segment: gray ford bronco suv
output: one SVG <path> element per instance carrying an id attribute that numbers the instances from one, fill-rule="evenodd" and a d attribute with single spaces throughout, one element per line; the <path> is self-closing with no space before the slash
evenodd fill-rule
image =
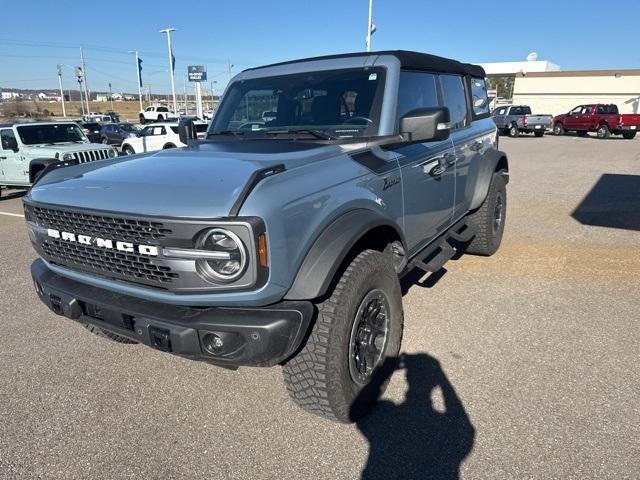
<path id="1" fill-rule="evenodd" d="M 31 266 L 38 297 L 55 313 L 77 321 L 96 334 L 125 343 L 141 343 L 163 351 L 225 367 L 281 365 L 290 396 L 306 410 L 339 421 L 351 421 L 366 413 L 385 384 L 366 389 L 382 366 L 398 356 L 403 328 L 401 277 L 416 269 L 434 273 L 458 252 L 491 255 L 500 247 L 505 221 L 508 168 L 506 155 L 497 149 L 496 127 L 489 115 L 483 68 L 417 52 L 386 51 L 311 58 L 245 70 L 231 81 L 203 140 L 198 140 L 191 120 L 183 120 L 179 130 L 187 147 L 55 169 L 40 179 L 23 201 L 30 237 L 40 257 Z"/>

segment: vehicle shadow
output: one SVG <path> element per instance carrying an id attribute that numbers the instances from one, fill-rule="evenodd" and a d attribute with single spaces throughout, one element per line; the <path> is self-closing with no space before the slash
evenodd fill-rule
<path id="1" fill-rule="evenodd" d="M 26 189 L 3 189 L 0 193 L 0 202 L 4 200 L 9 200 L 22 197 L 26 194 L 28 190 Z"/>
<path id="2" fill-rule="evenodd" d="M 369 443 L 369 456 L 362 473 L 362 480 L 458 479 L 461 464 L 473 449 L 475 430 L 459 398 L 438 361 L 427 353 L 414 354 L 404 354 L 397 358 L 387 359 L 372 380 L 361 393 L 366 398 L 378 398 L 384 385 L 395 371 L 404 369 L 408 386 L 404 402 L 399 404 L 386 400 L 380 401 L 369 415 L 357 420 L 357 426 Z"/>
<path id="3" fill-rule="evenodd" d="M 640 175 L 608 174 L 603 174 L 585 197 L 571 214 L 574 219 L 585 225 L 640 231 Z"/>

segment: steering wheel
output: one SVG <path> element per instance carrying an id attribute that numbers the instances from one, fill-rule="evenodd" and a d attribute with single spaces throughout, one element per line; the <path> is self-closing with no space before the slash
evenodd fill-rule
<path id="1" fill-rule="evenodd" d="M 368 125 L 374 122 L 370 119 L 366 117 L 362 116 L 356 116 L 350 118 L 343 122 L 343 124 L 348 125 Z"/>
<path id="2" fill-rule="evenodd" d="M 238 130 L 254 130 L 254 126 L 255 126 L 259 127 L 256 129 L 260 129 L 265 126 L 265 122 L 253 121 L 249 121 L 251 122 L 246 122 L 242 124 L 238 127 Z"/>

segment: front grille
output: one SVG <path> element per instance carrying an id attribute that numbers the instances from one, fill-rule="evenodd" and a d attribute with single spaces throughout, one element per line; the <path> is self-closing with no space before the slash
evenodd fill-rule
<path id="1" fill-rule="evenodd" d="M 154 265 L 149 257 L 143 255 L 102 249 L 54 239 L 43 241 L 42 248 L 52 262 L 65 266 L 85 270 L 91 270 L 126 278 L 132 281 L 146 284 L 151 283 L 159 285 L 169 284 L 180 275 L 172 272 L 168 266 Z"/>
<path id="2" fill-rule="evenodd" d="M 169 288 L 181 276 L 164 263 L 161 258 L 144 255 L 137 252 L 124 252 L 114 249 L 110 249 L 63 240 L 47 236 L 42 240 L 41 247 L 48 261 L 66 267 L 141 284 L 163 288 Z M 143 245 L 161 245 L 163 240 L 175 237 L 173 230 L 160 221 L 126 218 L 102 214 L 83 213 L 76 211 L 63 210 L 27 205 L 25 212 L 28 219 L 47 229 L 53 229 L 64 232 L 112 240 L 114 244 L 119 241 Z"/>
<path id="3" fill-rule="evenodd" d="M 35 206 L 30 213 L 41 226 L 48 228 L 111 239 L 143 244 L 148 243 L 155 244 L 173 233 L 171 229 L 166 227 L 164 223 L 155 221 L 119 218 L 115 216 L 97 215 L 44 208 Z"/>
<path id="4" fill-rule="evenodd" d="M 73 153 L 75 159 L 80 163 L 85 163 L 97 160 L 109 158 L 109 149 L 102 149 L 98 150 L 95 150 L 76 152 Z"/>

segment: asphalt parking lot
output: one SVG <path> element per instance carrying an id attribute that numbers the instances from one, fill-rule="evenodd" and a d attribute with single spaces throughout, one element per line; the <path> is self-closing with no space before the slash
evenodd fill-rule
<path id="1" fill-rule="evenodd" d="M 640 478 L 640 288 L 640 140 L 550 137 L 501 139 L 501 147 L 510 155 L 511 175 L 506 233 L 501 250 L 491 258 L 464 256 L 447 264 L 446 271 L 410 284 L 405 299 L 404 367 L 395 373 L 384 400 L 372 415 L 358 425 L 335 424 L 303 413 L 287 397 L 279 368 L 224 370 L 178 358 L 136 345 L 119 345 L 93 336 L 81 327 L 52 314 L 35 298 L 28 268 L 35 256 L 24 227 L 19 192 L 4 191 L 0 204 L 0 438 L 0 478 L 96 478 L 321 479 L 464 478 L 469 479 Z"/>

